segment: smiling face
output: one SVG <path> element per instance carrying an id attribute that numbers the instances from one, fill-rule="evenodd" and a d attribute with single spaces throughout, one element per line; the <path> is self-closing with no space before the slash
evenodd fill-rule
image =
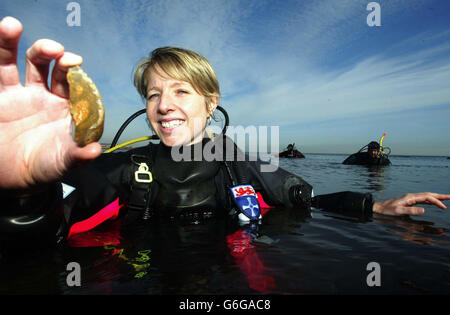
<path id="1" fill-rule="evenodd" d="M 206 98 L 195 90 L 190 83 L 172 78 L 165 74 L 160 67 L 156 64 L 155 71 L 148 71 L 147 100 L 147 116 L 153 129 L 163 143 L 167 146 L 189 145 L 200 141 L 203 137 L 207 119 L 210 115 Z"/>
<path id="2" fill-rule="evenodd" d="M 149 57 L 141 60 L 135 72 L 134 84 L 141 97 L 146 100 L 147 116 L 154 131 L 164 144 L 168 146 L 189 145 L 202 140 L 204 134 L 207 118 L 211 116 L 219 102 L 220 94 L 219 83 L 215 72 L 211 65 L 206 58 L 191 50 L 175 47 L 161 47 L 152 51 Z"/>

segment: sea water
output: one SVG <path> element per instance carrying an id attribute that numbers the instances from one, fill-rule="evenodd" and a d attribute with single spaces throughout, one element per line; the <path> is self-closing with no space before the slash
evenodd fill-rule
<path id="1" fill-rule="evenodd" d="M 0 262 L 0 294 L 29 293 L 90 294 L 450 294 L 450 212 L 425 204 L 426 213 L 421 216 L 394 217 L 375 215 L 368 220 L 314 209 L 310 218 L 282 209 L 271 209 L 258 227 L 239 226 L 231 228 L 222 222 L 194 220 L 189 224 L 146 224 L 134 225 L 118 222 L 106 223 L 87 235 L 87 239 L 98 242 L 97 246 L 86 247 L 83 242 L 42 250 L 23 250 L 15 257 L 1 257 Z M 410 192 L 430 191 L 450 194 L 450 160 L 445 157 L 391 156 L 392 165 L 378 168 L 342 165 L 345 155 L 319 154 L 307 154 L 305 159 L 280 159 L 280 167 L 302 177 L 313 186 L 315 195 L 344 191 L 371 192 L 377 200 L 385 200 Z M 68 281 L 71 271 L 66 268 L 70 262 L 77 262 L 82 282 L 77 286 Z"/>

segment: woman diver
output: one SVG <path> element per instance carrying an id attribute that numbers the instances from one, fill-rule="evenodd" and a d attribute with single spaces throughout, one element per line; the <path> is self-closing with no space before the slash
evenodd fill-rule
<path id="1" fill-rule="evenodd" d="M 0 239 L 34 238 L 59 240 L 89 229 L 118 214 L 119 209 L 139 210 L 143 217 L 184 215 L 190 211 L 205 211 L 217 216 L 240 216 L 249 220 L 259 220 L 261 211 L 255 202 L 258 192 L 269 205 L 299 209 L 307 213 L 313 207 L 358 213 L 369 217 L 373 212 L 391 215 L 419 215 L 424 213 L 424 209 L 415 205 L 420 203 L 433 204 L 443 209 L 447 207 L 440 201 L 450 199 L 450 195 L 427 193 L 408 194 L 386 201 L 374 202 L 371 195 L 353 192 L 344 192 L 313 197 L 311 186 L 301 178 L 282 169 L 271 172 L 259 172 L 260 161 L 174 161 L 171 154 L 174 147 L 181 147 L 181 151 L 196 145 L 204 146 L 212 143 L 216 150 L 221 150 L 230 138 L 209 136 L 205 131 L 208 121 L 219 103 L 220 91 L 215 72 L 207 60 L 195 52 L 184 49 L 167 47 L 154 50 L 150 57 L 141 62 L 135 74 L 135 86 L 146 102 L 147 117 L 160 142 L 125 152 L 101 154 L 101 145 L 95 142 L 79 148 L 71 136 L 71 116 L 69 110 L 69 91 L 66 75 L 69 68 L 82 64 L 82 57 L 65 51 L 63 46 L 52 40 L 42 39 L 35 42 L 26 52 L 26 71 L 25 84 L 21 86 L 17 64 L 18 44 L 22 30 L 21 22 L 7 16 L 0 23 L 0 197 L 2 203 L 0 215 Z M 62 182 L 75 189 L 67 196 L 63 196 Z M 47 86 L 50 64 L 55 61 L 51 76 L 51 87 Z"/>

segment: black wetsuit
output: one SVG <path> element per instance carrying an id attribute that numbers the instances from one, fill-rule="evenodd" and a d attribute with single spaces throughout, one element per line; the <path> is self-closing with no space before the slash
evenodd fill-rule
<path id="1" fill-rule="evenodd" d="M 383 166 L 391 164 L 390 160 L 385 156 L 383 155 L 374 158 L 368 153 L 370 152 L 358 152 L 353 154 L 346 158 L 343 162 L 343 164 L 350 165 L 359 165 L 378 166 Z"/>
<path id="2" fill-rule="evenodd" d="M 308 215 L 311 206 L 336 211 L 354 212 L 366 216 L 371 215 L 373 202 L 371 194 L 344 192 L 312 197 L 312 187 L 303 179 L 280 168 L 273 172 L 262 172 L 260 168 L 264 163 L 260 161 L 234 161 L 230 162 L 201 160 L 197 161 L 173 161 L 170 148 L 158 143 L 124 152 L 103 154 L 98 158 L 74 170 L 61 181 L 75 188 L 66 198 L 62 198 L 61 182 L 52 184 L 38 194 L 27 197 L 16 197 L 12 192 L 0 191 L 2 210 L 0 214 L 0 240 L 8 242 L 12 239 L 55 239 L 59 241 L 66 239 L 70 228 L 76 223 L 92 217 L 107 205 L 117 200 L 119 204 L 123 204 L 122 213 L 135 210 L 144 218 L 184 216 L 192 211 L 205 212 L 215 217 L 228 217 L 235 214 L 235 207 L 230 196 L 230 187 L 237 184 L 249 184 L 262 195 L 265 202 L 271 206 L 298 209 Z M 135 182 L 135 172 L 142 161 L 148 165 L 153 177 L 151 184 Z M 203 146 L 208 143 L 209 139 L 202 142 Z M 238 155 L 243 156 L 242 152 L 237 150 Z"/>

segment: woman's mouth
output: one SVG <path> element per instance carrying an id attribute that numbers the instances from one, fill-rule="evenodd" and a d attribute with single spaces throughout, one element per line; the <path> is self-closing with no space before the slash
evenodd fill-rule
<path id="1" fill-rule="evenodd" d="M 172 131 L 170 130 L 174 129 L 184 123 L 184 120 L 175 119 L 173 120 L 168 120 L 160 121 L 160 123 L 163 129 L 167 130 L 168 131 Z"/>

